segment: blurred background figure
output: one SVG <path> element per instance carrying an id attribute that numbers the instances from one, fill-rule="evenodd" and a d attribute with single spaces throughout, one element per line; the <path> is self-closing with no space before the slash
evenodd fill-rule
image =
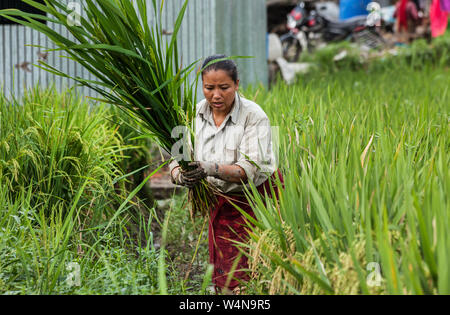
<path id="1" fill-rule="evenodd" d="M 447 13 L 449 13 L 450 11 L 450 0 L 440 0 L 440 2 L 441 10 Z"/>
<path id="2" fill-rule="evenodd" d="M 399 0 L 396 5 L 396 10 L 394 16 L 396 19 L 396 24 L 394 29 L 397 35 L 397 40 L 400 42 L 406 43 L 410 41 L 415 36 L 416 32 L 416 27 L 420 25 L 421 21 L 421 16 L 419 15 L 418 0 L 417 2 L 410 0 Z"/>
<path id="3" fill-rule="evenodd" d="M 446 0 L 433 0 L 431 6 L 430 11 L 430 15 L 431 31 L 432 37 L 436 37 L 440 36 L 444 34 L 447 28 L 448 20 L 448 12 L 450 9 L 450 1 Z"/>

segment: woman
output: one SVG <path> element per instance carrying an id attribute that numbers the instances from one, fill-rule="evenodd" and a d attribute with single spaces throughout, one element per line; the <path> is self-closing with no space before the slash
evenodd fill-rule
<path id="1" fill-rule="evenodd" d="M 219 60 L 227 57 L 223 55 L 216 55 L 207 58 L 204 63 L 202 75 L 204 100 L 197 105 L 196 122 L 196 145 L 194 154 L 196 162 L 189 163 L 194 169 L 188 172 L 182 171 L 177 162 L 172 162 L 170 166 L 172 181 L 176 184 L 191 188 L 204 178 L 224 194 L 217 197 L 217 203 L 212 207 L 209 225 L 209 243 L 210 263 L 214 265 L 213 280 L 216 290 L 238 293 L 240 284 L 248 280 L 246 272 L 241 270 L 248 268 L 247 257 L 241 255 L 239 249 L 234 245 L 234 241 L 244 242 L 248 240 L 245 217 L 229 202 L 233 202 L 254 218 L 254 214 L 243 193 L 245 185 L 252 181 L 260 193 L 264 193 L 264 188 L 270 196 L 269 176 L 274 186 L 276 163 L 272 145 L 272 133 L 269 119 L 259 105 L 238 95 L 239 81 L 236 64 L 230 60 Z M 282 176 L 278 169 L 277 173 L 282 182 Z M 216 60 L 212 65 L 206 66 Z"/>
<path id="2" fill-rule="evenodd" d="M 409 41 L 409 35 L 410 34 L 414 34 L 417 26 L 418 26 L 420 20 L 417 6 L 414 1 L 408 0 L 399 0 L 396 5 L 396 10 L 393 16 L 397 19 L 396 22 L 396 32 L 405 36 L 408 38 L 403 40 Z"/>

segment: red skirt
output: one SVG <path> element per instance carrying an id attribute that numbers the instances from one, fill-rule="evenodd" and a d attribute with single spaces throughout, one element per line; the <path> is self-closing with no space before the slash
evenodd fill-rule
<path id="1" fill-rule="evenodd" d="M 232 290 L 239 286 L 240 284 L 249 280 L 249 276 L 246 271 L 248 268 L 248 260 L 246 256 L 242 254 L 235 243 L 236 241 L 244 243 L 248 241 L 249 237 L 248 230 L 248 221 L 230 202 L 234 203 L 252 217 L 255 218 L 253 211 L 244 194 L 227 194 L 228 198 L 221 196 L 217 196 L 217 203 L 213 208 L 209 224 L 209 248 L 210 262 L 214 267 L 212 279 L 216 289 L 225 289 Z M 260 194 L 264 195 L 264 189 L 270 198 L 272 198 L 269 180 L 257 187 Z M 275 182 L 275 172 L 272 176 L 272 187 L 274 187 L 276 198 L 278 198 L 278 193 Z M 277 171 L 281 182 L 284 186 L 284 181 L 280 170 Z M 233 268 L 238 258 L 237 265 Z"/>

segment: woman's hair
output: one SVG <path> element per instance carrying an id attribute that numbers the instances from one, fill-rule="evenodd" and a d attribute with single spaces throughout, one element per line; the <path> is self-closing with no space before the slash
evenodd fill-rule
<path id="1" fill-rule="evenodd" d="M 218 55 L 214 55 L 207 57 L 203 64 L 202 69 L 202 78 L 205 73 L 206 73 L 213 70 L 215 71 L 220 70 L 227 72 L 231 79 L 236 83 L 237 83 L 238 79 L 238 72 L 236 64 L 234 61 L 229 59 L 225 60 L 218 61 L 208 66 L 207 65 L 212 61 L 219 59 L 227 58 L 227 56 L 222 54 L 216 54 Z"/>

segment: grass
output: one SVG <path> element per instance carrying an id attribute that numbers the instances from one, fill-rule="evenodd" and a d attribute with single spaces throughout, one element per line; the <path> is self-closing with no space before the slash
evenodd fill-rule
<path id="1" fill-rule="evenodd" d="M 171 209 L 170 218 L 170 225 L 167 232 L 167 249 L 172 263 L 177 266 L 177 271 L 179 279 L 188 294 L 197 294 L 205 291 L 204 284 L 205 280 L 209 286 L 210 282 L 207 274 L 209 261 L 208 246 L 208 225 L 205 219 L 201 220 L 192 220 L 190 216 L 186 203 L 186 198 L 182 196 L 175 196 L 171 201 L 171 203 L 165 207 L 166 211 Z"/>
<path id="2" fill-rule="evenodd" d="M 160 294 L 157 262 L 162 252 L 153 246 L 151 231 L 147 243 L 136 246 L 124 236 L 123 222 L 114 223 L 111 228 L 97 227 L 90 241 L 79 239 L 80 232 L 77 228 L 77 215 L 62 219 L 58 208 L 52 208 L 53 214 L 47 218 L 44 213 L 49 209 L 44 206 L 30 207 L 30 195 L 25 195 L 14 203 L 6 199 L 2 193 L 0 206 L 7 211 L 2 211 L 0 219 L 2 229 L 0 253 L 1 259 L 0 272 L 1 294 Z M 175 277 L 175 272 L 169 264 L 166 271 L 170 287 L 169 293 L 179 293 L 182 289 Z"/>

